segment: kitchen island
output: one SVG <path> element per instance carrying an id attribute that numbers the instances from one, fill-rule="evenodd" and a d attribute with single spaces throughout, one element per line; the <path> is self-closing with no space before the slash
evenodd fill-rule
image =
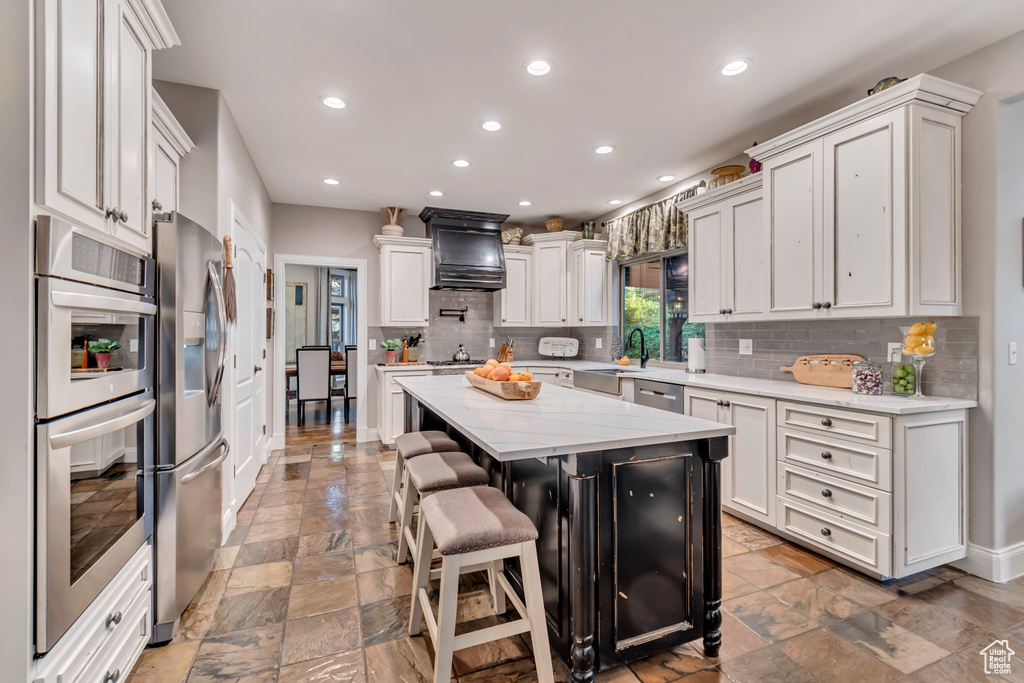
<path id="1" fill-rule="evenodd" d="M 545 608 L 553 647 L 569 664 L 573 681 L 592 681 L 596 671 L 702 638 L 706 655 L 716 658 L 721 642 L 721 534 L 720 467 L 733 427 L 549 385 L 532 401 L 507 401 L 472 387 L 463 376 L 397 378 L 405 394 L 405 430 L 443 429 L 491 474 L 491 481 L 539 528 L 538 551 Z M 518 569 L 511 561 L 507 571 L 514 583 L 519 580 Z"/>

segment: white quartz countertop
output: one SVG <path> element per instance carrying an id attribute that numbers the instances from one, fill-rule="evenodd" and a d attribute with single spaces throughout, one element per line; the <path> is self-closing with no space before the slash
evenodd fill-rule
<path id="1" fill-rule="evenodd" d="M 800 384 L 794 381 L 768 380 L 728 375 L 687 373 L 683 370 L 654 367 L 642 369 L 634 365 L 621 377 L 647 379 L 711 390 L 726 391 L 813 404 L 833 406 L 893 415 L 905 415 L 974 408 L 978 405 L 976 400 L 947 398 L 928 396 L 920 399 L 890 395 L 872 396 L 855 395 L 849 390 Z M 548 367 L 582 370 L 620 367 L 610 362 L 544 359 L 514 361 L 514 367 Z M 383 372 L 407 369 L 430 370 L 430 366 L 400 367 L 378 367 Z M 472 368 L 476 365 L 443 366 L 444 369 Z"/>
<path id="2" fill-rule="evenodd" d="M 489 454 L 501 461 L 554 456 L 734 435 L 734 427 L 552 385 L 544 385 L 536 399 L 508 401 L 471 386 L 464 376 L 399 377 L 395 381 L 422 404 L 448 422 Z"/>

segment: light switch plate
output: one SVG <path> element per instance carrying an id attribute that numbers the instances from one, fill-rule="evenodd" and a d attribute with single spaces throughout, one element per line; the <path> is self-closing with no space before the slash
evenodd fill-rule
<path id="1" fill-rule="evenodd" d="M 138 353 L 138 338 L 134 338 L 130 339 L 129 346 L 129 351 L 132 353 Z"/>
<path id="2" fill-rule="evenodd" d="M 739 355 L 752 355 L 752 339 L 739 339 Z"/>
<path id="3" fill-rule="evenodd" d="M 370 348 L 376 348 L 377 346 L 377 340 L 375 339 L 369 339 L 368 342 Z"/>
<path id="4" fill-rule="evenodd" d="M 596 339 L 596 347 L 597 349 L 601 349 L 603 345 L 603 339 L 599 337 L 599 338 Z"/>
<path id="5" fill-rule="evenodd" d="M 494 348 L 495 346 L 495 340 L 494 338 L 490 338 L 489 341 L 489 347 Z"/>

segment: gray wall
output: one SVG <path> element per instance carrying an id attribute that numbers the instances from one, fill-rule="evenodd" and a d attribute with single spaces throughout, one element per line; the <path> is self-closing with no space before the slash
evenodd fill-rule
<path id="1" fill-rule="evenodd" d="M 0 398 L 0 434 L 4 434 L 0 459 L 0 517 L 3 521 L 0 539 L 6 552 L 0 553 L 0 602 L 4 606 L 0 627 L 0 670 L 5 680 L 27 681 L 32 649 L 32 591 L 34 458 L 32 423 L 34 408 L 33 379 L 34 355 L 33 243 L 31 226 L 35 211 L 32 200 L 32 91 L 33 67 L 31 48 L 33 1 L 15 0 L 5 3 L 0 28 L 0 88 L 4 103 L 0 110 L 0 202 L 0 233 L 4 237 L 0 257 L 0 317 L 19 341 L 9 345 Z"/>
<path id="2" fill-rule="evenodd" d="M 902 342 L 909 328 L 918 319 L 869 319 L 855 320 L 736 323 L 720 323 L 706 326 L 707 372 L 795 382 L 793 373 L 779 371 L 781 365 L 790 366 L 798 356 L 825 353 L 846 353 L 862 355 L 883 366 L 887 392 L 891 379 L 887 351 L 888 342 Z M 974 317 L 933 319 L 940 326 L 935 334 L 937 353 L 926 361 L 922 376 L 922 391 L 928 395 L 959 398 L 976 399 L 978 392 L 978 319 Z M 754 355 L 738 355 L 738 342 L 740 338 L 752 340 Z"/>

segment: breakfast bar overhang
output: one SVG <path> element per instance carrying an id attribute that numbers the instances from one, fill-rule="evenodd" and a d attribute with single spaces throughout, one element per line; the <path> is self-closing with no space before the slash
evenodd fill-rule
<path id="1" fill-rule="evenodd" d="M 534 522 L 539 532 L 538 550 L 545 609 L 554 650 L 569 664 L 573 681 L 592 681 L 597 670 L 641 658 L 702 637 L 706 655 L 716 658 L 721 642 L 721 530 L 720 461 L 727 456 L 731 426 L 545 384 L 536 399 L 509 401 L 471 387 L 463 376 L 398 378 L 405 393 L 405 430 L 443 429 L 490 474 L 491 482 Z M 506 569 L 515 584 L 519 577 L 517 566 Z"/>

